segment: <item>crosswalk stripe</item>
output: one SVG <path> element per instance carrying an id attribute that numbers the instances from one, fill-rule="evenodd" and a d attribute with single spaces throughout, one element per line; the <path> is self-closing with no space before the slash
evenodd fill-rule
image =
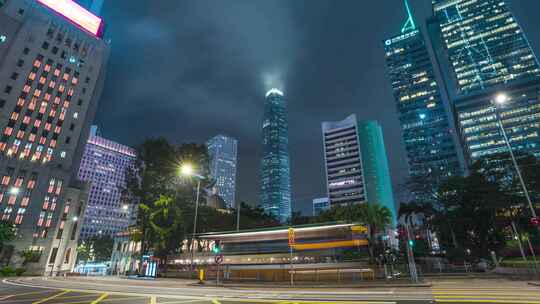
<path id="1" fill-rule="evenodd" d="M 32 302 L 32 304 L 40 304 L 53 299 L 70 292 L 70 290 L 65 290 L 61 292 L 54 295 L 40 300 L 35 302 Z"/>
<path id="2" fill-rule="evenodd" d="M 104 299 L 110 294 L 106 293 L 103 293 L 100 297 L 90 303 L 92 304 L 96 304 L 100 302 Z"/>

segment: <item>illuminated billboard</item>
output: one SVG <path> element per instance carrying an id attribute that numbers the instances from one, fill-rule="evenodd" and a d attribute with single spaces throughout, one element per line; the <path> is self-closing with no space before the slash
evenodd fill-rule
<path id="1" fill-rule="evenodd" d="M 103 22 L 101 18 L 93 14 L 72 0 L 37 0 L 37 2 L 49 8 L 59 14 L 63 16 L 74 24 L 88 32 L 97 37 L 102 37 L 102 32 Z"/>

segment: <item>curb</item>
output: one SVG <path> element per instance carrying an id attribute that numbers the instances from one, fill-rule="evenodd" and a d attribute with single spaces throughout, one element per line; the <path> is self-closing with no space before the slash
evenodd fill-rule
<path id="1" fill-rule="evenodd" d="M 281 288 L 309 289 L 318 288 L 330 288 L 334 289 L 355 288 L 412 288 L 424 287 L 427 288 L 432 287 L 432 283 L 406 284 L 376 284 L 354 285 L 297 285 L 293 286 L 287 285 L 273 285 L 269 286 L 264 284 L 251 284 L 247 285 L 237 284 L 220 284 L 218 285 L 210 283 L 200 284 L 195 284 L 187 284 L 187 286 L 193 287 L 210 288 L 214 287 L 227 288 L 227 287 L 232 288 L 266 288 L 270 289 Z"/>
<path id="2" fill-rule="evenodd" d="M 528 282 L 528 285 L 536 286 L 540 286 L 540 282 Z"/>

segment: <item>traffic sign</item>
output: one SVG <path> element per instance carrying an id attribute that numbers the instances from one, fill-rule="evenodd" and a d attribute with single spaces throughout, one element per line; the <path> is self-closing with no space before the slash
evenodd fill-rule
<path id="1" fill-rule="evenodd" d="M 215 258 L 215 263 L 217 264 L 221 264 L 223 261 L 223 255 L 217 255 Z"/>
<path id="2" fill-rule="evenodd" d="M 288 231 L 288 240 L 289 246 L 291 246 L 295 244 L 295 233 L 293 228 L 289 228 Z"/>

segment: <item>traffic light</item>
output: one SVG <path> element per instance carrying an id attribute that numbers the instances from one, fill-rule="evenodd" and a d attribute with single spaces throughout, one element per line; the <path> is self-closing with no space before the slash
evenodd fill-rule
<path id="1" fill-rule="evenodd" d="M 535 227 L 539 226 L 540 222 L 539 218 L 537 217 L 532 217 L 530 221 L 531 225 L 535 226 Z"/>
<path id="2" fill-rule="evenodd" d="M 214 247 L 212 248 L 212 252 L 217 255 L 221 253 L 221 248 L 219 243 L 215 243 Z"/>
<path id="3" fill-rule="evenodd" d="M 414 242 L 415 244 L 414 240 L 408 240 L 408 243 L 410 247 L 414 247 Z"/>

